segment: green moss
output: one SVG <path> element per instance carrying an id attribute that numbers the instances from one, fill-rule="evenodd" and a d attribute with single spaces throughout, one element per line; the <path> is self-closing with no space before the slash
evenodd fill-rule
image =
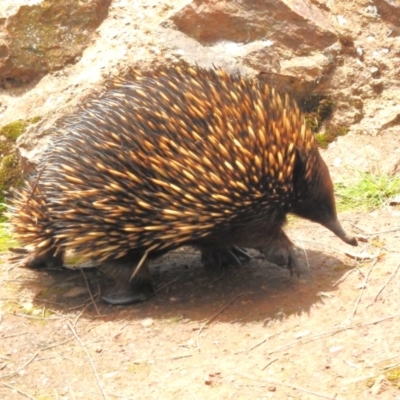
<path id="1" fill-rule="evenodd" d="M 348 131 L 348 128 L 343 126 L 336 126 L 329 124 L 323 132 L 319 132 L 324 123 L 331 117 L 335 103 L 330 99 L 319 96 L 315 96 L 312 98 L 303 100 L 300 104 L 305 116 L 308 125 L 313 133 L 315 133 L 316 139 L 320 147 L 325 148 L 339 136 L 345 135 Z"/>
<path id="2" fill-rule="evenodd" d="M 10 231 L 8 227 L 8 225 L 3 222 L 4 223 L 0 223 L 0 253 L 7 252 L 10 247 L 15 247 L 19 244 L 14 240 Z"/>
<path id="3" fill-rule="evenodd" d="M 309 102 L 303 107 L 307 107 L 304 109 L 305 113 L 305 118 L 309 126 L 314 133 L 318 132 L 321 127 L 323 122 L 329 118 L 332 114 L 333 108 L 333 101 L 329 99 L 325 98 L 319 98 L 313 102 Z"/>
<path id="4" fill-rule="evenodd" d="M 42 117 L 40 116 L 35 116 L 33 117 L 28 120 L 30 125 L 34 124 L 41 120 Z"/>
<path id="5" fill-rule="evenodd" d="M 315 135 L 317 142 L 321 148 L 325 148 L 339 136 L 342 136 L 348 133 L 348 128 L 341 126 L 328 126 L 324 132 L 320 132 Z"/>
<path id="6" fill-rule="evenodd" d="M 20 167 L 18 154 L 15 148 L 15 141 L 26 129 L 30 125 L 38 122 L 41 118 L 39 115 L 26 120 L 18 120 L 3 126 L 0 129 L 0 222 L 4 220 L 3 211 L 4 213 L 5 193 L 10 187 L 20 185 L 22 182 L 22 171 Z"/>
<path id="7" fill-rule="evenodd" d="M 4 136 L 5 137 L 14 141 L 23 133 L 28 125 L 28 122 L 23 120 L 18 120 L 3 126 L 0 130 L 0 135 Z"/>
<path id="8" fill-rule="evenodd" d="M 3 214 L 5 210 L 5 193 L 11 186 L 15 186 L 19 185 L 22 181 L 22 171 L 20 167 L 18 158 L 16 154 L 10 154 L 3 157 L 0 162 L 0 223 L 6 219 Z"/>
<path id="9" fill-rule="evenodd" d="M 400 367 L 399 367 L 388 370 L 385 374 L 385 375 L 389 382 L 390 382 L 393 384 L 398 385 L 400 382 Z"/>
<path id="10" fill-rule="evenodd" d="M 0 191 L 2 192 L 7 189 L 12 185 L 18 184 L 21 179 L 22 173 L 21 169 L 20 169 L 18 156 L 15 154 L 11 154 L 3 157 L 0 163 Z"/>

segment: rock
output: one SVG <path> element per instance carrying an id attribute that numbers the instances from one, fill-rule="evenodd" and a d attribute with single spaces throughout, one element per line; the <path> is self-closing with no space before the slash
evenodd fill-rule
<path id="1" fill-rule="evenodd" d="M 223 2 L 215 0 L 205 2 L 201 0 L 195 0 L 173 15 L 170 19 L 180 31 L 194 38 L 204 45 L 212 45 L 222 40 L 243 43 L 247 43 L 257 40 L 268 40 L 279 43 L 296 50 L 300 53 L 314 49 L 323 49 L 333 44 L 337 39 L 336 35 L 332 29 L 329 21 L 321 11 L 307 0 L 280 0 L 258 1 L 250 0 Z"/>
<path id="2" fill-rule="evenodd" d="M 378 14 L 382 19 L 391 24 L 393 28 L 400 28 L 400 0 L 373 0 Z"/>
<path id="3" fill-rule="evenodd" d="M 13 9 L 14 13 L 5 18 L 0 18 L 0 82 L 4 85 L 26 83 L 49 72 L 63 68 L 66 64 L 78 61 L 83 51 L 89 43 L 92 33 L 106 17 L 110 0 L 89 0 L 84 2 L 73 0 L 61 1 L 46 0 L 30 5 L 23 5 Z"/>

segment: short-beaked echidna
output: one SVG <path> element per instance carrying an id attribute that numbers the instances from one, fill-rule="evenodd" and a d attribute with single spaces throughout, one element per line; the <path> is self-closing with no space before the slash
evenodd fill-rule
<path id="1" fill-rule="evenodd" d="M 130 78 L 114 79 L 104 94 L 81 109 L 59 129 L 37 172 L 18 193 L 11 208 L 11 219 L 18 241 L 32 248 L 22 263 L 32 268 L 62 265 L 65 250 L 73 249 L 79 258 L 97 261 L 117 282 L 119 289 L 116 294 L 105 298 L 111 304 L 123 304 L 145 300 L 153 291 L 147 263 L 153 258 L 184 245 L 194 246 L 202 251 L 202 260 L 207 263 L 224 261 L 240 263 L 239 258 L 247 256 L 243 248 L 262 248 L 268 259 L 283 263 L 291 270 L 299 268 L 292 244 L 282 229 L 289 212 L 323 225 L 348 244 L 357 245 L 356 239 L 346 235 L 337 218 L 332 183 L 327 166 L 320 156 L 316 142 L 296 104 L 286 96 L 280 96 L 268 85 L 236 75 L 229 75 L 224 70 L 177 66 L 146 73 L 132 72 Z"/>

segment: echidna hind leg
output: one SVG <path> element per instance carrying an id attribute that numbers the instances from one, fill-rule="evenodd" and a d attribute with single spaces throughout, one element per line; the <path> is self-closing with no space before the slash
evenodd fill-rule
<path id="1" fill-rule="evenodd" d="M 40 269 L 59 268 L 63 266 L 64 256 L 64 252 L 60 251 L 55 254 L 54 249 L 48 251 L 45 253 L 41 253 L 37 254 L 35 251 L 30 254 L 26 251 L 27 254 L 24 259 L 19 262 L 20 265 L 31 269 Z M 12 251 L 15 253 L 23 254 L 18 248 Z"/>
<path id="2" fill-rule="evenodd" d="M 102 270 L 115 281 L 114 287 L 107 291 L 106 295 L 102 296 L 103 301 L 111 305 L 124 305 L 133 304 L 145 301 L 154 294 L 153 286 L 151 281 L 151 277 L 147 262 L 145 262 L 141 265 L 140 269 L 133 279 L 131 279 L 134 270 L 140 259 L 135 256 L 127 256 L 122 258 L 105 262 L 101 267 Z"/>
<path id="3" fill-rule="evenodd" d="M 242 261 L 247 261 L 251 260 L 251 256 L 242 248 L 236 246 L 232 246 L 228 248 L 202 247 L 201 250 L 201 260 L 206 268 L 219 268 L 223 265 L 233 265 L 239 267 L 242 265 Z"/>
<path id="4" fill-rule="evenodd" d="M 281 267 L 286 267 L 289 271 L 291 275 L 296 274 L 298 277 L 300 274 L 300 268 L 294 248 L 293 244 L 283 231 L 281 229 L 273 236 L 269 237 L 265 246 L 259 249 L 265 256 L 266 260 Z"/>

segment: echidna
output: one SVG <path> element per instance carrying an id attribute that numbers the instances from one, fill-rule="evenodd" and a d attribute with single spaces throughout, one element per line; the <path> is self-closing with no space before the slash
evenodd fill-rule
<path id="1" fill-rule="evenodd" d="M 146 73 L 133 72 L 128 79 L 116 79 L 99 99 L 91 101 L 66 122 L 56 135 L 38 170 L 16 197 L 12 206 L 11 221 L 19 241 L 34 248 L 23 261 L 26 266 L 36 268 L 62 265 L 65 250 L 73 249 L 79 258 L 97 261 L 117 282 L 119 291 L 103 299 L 112 304 L 124 304 L 142 301 L 152 294 L 153 290 L 147 263 L 151 259 L 183 245 L 190 245 L 200 249 L 204 263 L 233 262 L 240 263 L 239 259 L 248 257 L 243 248 L 262 248 L 267 258 L 297 270 L 298 266 L 292 243 L 282 229 L 289 212 L 323 225 L 348 244 L 357 245 L 356 239 L 346 235 L 337 219 L 332 182 L 326 165 L 320 155 L 314 138 L 296 104 L 286 96 L 282 97 L 267 85 L 237 75 L 229 75 L 224 70 L 177 66 Z"/>

